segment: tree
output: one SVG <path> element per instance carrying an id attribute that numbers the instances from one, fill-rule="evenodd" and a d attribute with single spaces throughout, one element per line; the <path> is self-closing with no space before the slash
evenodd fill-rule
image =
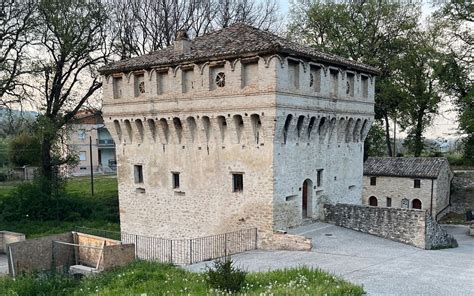
<path id="1" fill-rule="evenodd" d="M 438 66 L 437 71 L 444 93 L 452 98 L 459 116 L 459 130 L 468 135 L 464 142 L 464 158 L 474 164 L 474 78 L 473 74 L 474 64 L 474 34 L 473 30 L 474 22 L 474 3 L 470 1 L 453 0 L 448 2 L 438 11 L 434 15 L 436 27 L 441 33 L 438 42 L 446 54 L 444 58 Z"/>
<path id="2" fill-rule="evenodd" d="M 114 0 L 108 0 L 106 4 L 112 12 L 112 28 L 114 52 L 123 59 L 148 53 L 171 46 L 178 30 L 187 30 L 189 35 L 193 37 L 199 36 L 216 29 L 229 26 L 237 22 L 244 22 L 263 29 L 277 29 L 278 7 L 275 0 L 252 1 L 246 0 L 178 0 L 174 1 L 166 0 L 126 0 L 122 1 Z"/>
<path id="3" fill-rule="evenodd" d="M 32 39 L 31 31 L 34 27 L 36 23 L 35 19 L 36 1 L 23 1 L 5 0 L 0 3 L 0 104 L 6 106 L 12 102 L 19 103 L 25 98 L 25 93 L 28 85 L 25 81 L 21 79 L 25 74 L 31 73 L 27 63 L 24 62 L 28 57 L 26 48 L 31 44 Z"/>
<path id="4" fill-rule="evenodd" d="M 388 155 L 393 156 L 390 138 L 390 118 L 396 118 L 399 112 L 400 102 L 404 99 L 396 86 L 393 75 L 399 64 L 398 59 L 406 52 L 406 47 L 413 34 L 417 31 L 420 14 L 420 6 L 373 0 L 341 3 L 299 0 L 292 7 L 292 16 L 289 28 L 290 36 L 298 38 L 320 50 L 332 53 L 380 68 L 381 73 L 377 80 L 375 98 L 375 118 L 383 120 L 385 127 L 385 139 Z"/>
<path id="5" fill-rule="evenodd" d="M 108 19 L 105 7 L 101 2 L 82 0 L 77 1 L 69 0 L 43 0 L 39 2 L 38 13 L 38 25 L 35 32 L 38 46 L 37 50 L 41 53 L 37 58 L 38 79 L 41 83 L 40 93 L 38 94 L 41 114 L 38 118 L 36 128 L 41 141 L 41 175 L 46 181 L 44 190 L 49 191 L 53 185 L 58 167 L 71 160 L 70 156 L 64 157 L 57 153 L 62 128 L 72 121 L 77 113 L 84 105 L 100 88 L 102 84 L 97 73 L 97 68 L 106 62 L 110 52 L 107 43 L 106 26 Z"/>
<path id="6" fill-rule="evenodd" d="M 380 123 L 376 122 L 372 126 L 364 143 L 364 159 L 370 156 L 377 156 L 381 157 L 386 155 L 385 137 L 385 133 L 384 129 Z"/>
<path id="7" fill-rule="evenodd" d="M 436 36 L 434 31 L 428 30 L 426 31 L 421 31 L 413 35 L 406 51 L 399 61 L 396 69 L 400 69 L 394 73 L 396 86 L 400 91 L 405 99 L 401 101 L 400 108 L 400 125 L 403 130 L 408 132 L 408 134 L 406 142 L 410 151 L 417 157 L 421 155 L 424 147 L 424 140 L 423 135 L 426 129 L 431 123 L 434 115 L 437 114 L 441 97 L 437 88 L 438 80 L 436 68 L 442 58 L 442 54 L 436 50 Z"/>
<path id="8" fill-rule="evenodd" d="M 40 153 L 41 147 L 39 138 L 26 132 L 23 132 L 10 140 L 8 144 L 8 159 L 10 164 L 18 167 L 26 165 L 32 166 L 36 166 L 40 164 Z"/>

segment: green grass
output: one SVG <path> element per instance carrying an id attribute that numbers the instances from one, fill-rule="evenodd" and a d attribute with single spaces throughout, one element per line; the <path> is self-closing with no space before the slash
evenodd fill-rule
<path id="1" fill-rule="evenodd" d="M 168 295 L 227 295 L 223 293 L 212 289 L 206 283 L 205 274 L 189 272 L 175 266 L 156 263 L 138 261 L 126 267 L 103 273 L 95 277 L 85 279 L 81 281 L 63 277 L 42 277 L 31 275 L 19 277 L 15 280 L 8 278 L 0 278 L 0 295 L 118 295 Z M 247 274 L 246 283 L 243 289 L 238 295 L 363 295 L 362 287 L 347 282 L 323 271 L 302 267 L 300 268 L 267 272 L 251 273 Z"/>
<path id="2" fill-rule="evenodd" d="M 12 222 L 0 221 L 0 230 L 7 230 L 26 234 L 27 238 L 31 238 L 60 233 L 73 230 L 75 226 L 81 226 L 116 231 L 120 229 L 118 221 L 118 196 L 117 181 L 115 176 L 97 176 L 94 183 L 95 191 L 94 197 L 91 195 L 90 184 L 90 178 L 83 177 L 70 179 L 67 184 L 66 189 L 69 194 L 89 204 L 93 204 L 93 213 L 90 218 L 86 219 L 77 218 L 72 221 L 26 221 Z M 0 185 L 0 200 L 8 195 L 14 188 L 17 183 L 5 183 Z"/>

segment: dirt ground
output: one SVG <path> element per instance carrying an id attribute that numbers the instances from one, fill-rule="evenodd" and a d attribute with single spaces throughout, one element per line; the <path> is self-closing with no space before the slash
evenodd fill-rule
<path id="1" fill-rule="evenodd" d="M 449 213 L 444 217 L 441 220 L 442 223 L 458 224 L 466 224 L 466 210 L 474 210 L 474 170 L 454 170 L 454 176 L 451 187 L 451 209 Z"/>

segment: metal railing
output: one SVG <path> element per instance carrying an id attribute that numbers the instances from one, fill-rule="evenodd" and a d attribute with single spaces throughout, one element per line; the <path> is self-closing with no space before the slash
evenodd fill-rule
<path id="1" fill-rule="evenodd" d="M 111 146 L 109 147 L 115 146 L 115 143 L 113 139 L 97 139 L 97 145 L 102 147 L 106 147 Z"/>
<path id="2" fill-rule="evenodd" d="M 135 257 L 138 259 L 176 264 L 190 264 L 224 257 L 251 250 L 257 249 L 257 228 L 245 229 L 232 232 L 221 234 L 189 239 L 165 239 L 156 237 L 125 233 L 121 233 L 110 231 L 100 230 L 82 227 L 77 227 L 76 231 L 94 235 L 101 236 L 113 239 L 117 239 L 117 235 L 120 235 L 122 243 L 130 243 L 135 245 Z"/>

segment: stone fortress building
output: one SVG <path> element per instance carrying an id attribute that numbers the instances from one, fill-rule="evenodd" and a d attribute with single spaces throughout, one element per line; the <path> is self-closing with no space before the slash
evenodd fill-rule
<path id="1" fill-rule="evenodd" d="M 333 55 L 326 54 L 243 24 L 236 25 L 190 40 L 183 31 L 178 34 L 174 46 L 145 55 L 113 63 L 101 69 L 104 85 L 104 119 L 117 145 L 117 153 L 121 230 L 125 232 L 167 238 L 190 238 L 254 227 L 258 229 L 260 247 L 271 245 L 273 232 L 302 224 L 307 219 L 318 219 L 323 203 L 342 203 L 361 204 L 363 165 L 363 143 L 373 121 L 375 68 Z"/>

